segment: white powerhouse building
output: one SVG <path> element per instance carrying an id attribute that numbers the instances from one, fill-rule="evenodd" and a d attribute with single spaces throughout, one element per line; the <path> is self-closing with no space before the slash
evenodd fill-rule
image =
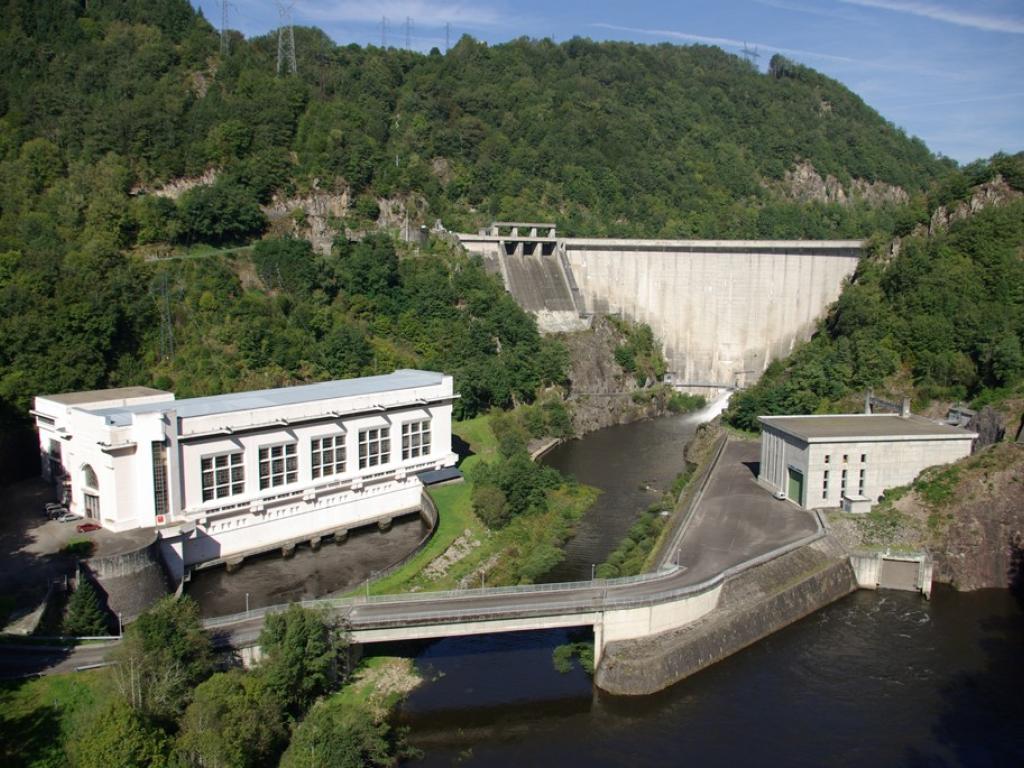
<path id="1" fill-rule="evenodd" d="M 400 370 L 393 374 L 268 390 L 177 400 L 172 393 L 141 387 L 37 397 L 34 411 L 40 436 L 44 476 L 64 484 L 73 511 L 96 520 L 112 532 L 155 527 L 160 533 L 163 554 L 173 575 L 181 575 L 188 567 L 213 560 L 220 561 L 334 531 L 341 531 L 419 509 L 422 484 L 416 474 L 454 466 L 457 457 L 451 452 L 452 377 L 428 371 Z"/>
<path id="2" fill-rule="evenodd" d="M 805 416 L 764 416 L 759 419 L 763 427 L 759 476 L 760 482 L 806 508 L 845 506 L 850 511 L 867 511 L 885 490 L 910 483 L 924 468 L 951 462 L 970 455 L 976 434 L 960 428 L 937 423 L 908 413 L 907 415 L 889 414 L 817 415 Z"/>

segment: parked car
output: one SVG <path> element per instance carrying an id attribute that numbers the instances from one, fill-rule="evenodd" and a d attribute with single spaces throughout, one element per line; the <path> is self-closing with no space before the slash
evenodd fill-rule
<path id="1" fill-rule="evenodd" d="M 79 533 L 88 533 L 94 531 L 99 530 L 103 527 L 99 524 L 94 522 L 87 522 L 77 525 L 75 530 Z"/>
<path id="2" fill-rule="evenodd" d="M 53 502 L 45 503 L 44 510 L 44 515 L 49 518 L 52 519 L 68 512 L 69 511 L 64 505 Z"/>
<path id="3" fill-rule="evenodd" d="M 81 516 L 70 512 L 67 512 L 56 518 L 58 522 L 65 523 L 83 519 Z"/>

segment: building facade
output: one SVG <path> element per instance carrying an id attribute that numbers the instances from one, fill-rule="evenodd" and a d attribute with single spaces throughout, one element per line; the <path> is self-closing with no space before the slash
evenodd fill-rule
<path id="1" fill-rule="evenodd" d="M 97 521 L 112 532 L 155 527 L 172 574 L 202 563 L 228 560 L 327 533 L 342 531 L 419 509 L 422 484 L 417 475 L 455 465 L 456 457 L 451 450 L 452 377 L 432 372 L 400 369 L 393 374 L 176 401 L 171 393 L 140 387 L 36 397 L 34 413 L 38 427 L 44 476 L 60 484 L 72 511 Z"/>
<path id="2" fill-rule="evenodd" d="M 888 489 L 908 484 L 926 467 L 949 463 L 970 455 L 977 434 L 960 428 L 934 422 L 918 416 L 893 414 L 855 414 L 851 415 L 761 416 L 762 431 L 759 481 L 768 488 L 806 508 L 844 507 L 852 511 L 866 511 Z"/>

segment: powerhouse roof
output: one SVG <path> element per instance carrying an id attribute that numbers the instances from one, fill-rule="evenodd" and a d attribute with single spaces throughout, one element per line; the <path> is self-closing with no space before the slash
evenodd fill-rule
<path id="1" fill-rule="evenodd" d="M 797 437 L 807 442 L 823 442 L 890 439 L 894 440 L 931 438 L 936 439 L 973 439 L 978 435 L 958 427 L 940 423 L 915 415 L 903 417 L 897 414 L 849 414 L 845 415 L 778 416 L 763 416 L 758 419 L 766 425 Z"/>
<path id="2" fill-rule="evenodd" d="M 166 391 L 143 386 L 129 386 L 125 387 L 66 393 L 42 396 L 47 400 L 64 405 L 73 406 L 105 401 L 122 400 L 163 395 L 170 395 Z"/>
<path id="3" fill-rule="evenodd" d="M 260 390 L 103 409 L 95 410 L 95 414 L 105 416 L 109 424 L 126 425 L 130 423 L 132 415 L 139 414 L 175 411 L 178 417 L 185 418 L 205 416 L 297 404 L 314 401 L 358 396 L 438 385 L 443 381 L 443 373 L 401 368 L 390 374 L 271 389 Z"/>

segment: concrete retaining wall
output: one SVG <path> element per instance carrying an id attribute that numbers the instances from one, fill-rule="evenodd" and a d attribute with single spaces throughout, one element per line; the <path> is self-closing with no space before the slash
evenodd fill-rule
<path id="1" fill-rule="evenodd" d="M 725 582 L 716 610 L 687 626 L 642 639 L 608 642 L 595 675 L 595 685 L 610 693 L 626 695 L 646 695 L 665 688 L 734 653 L 854 591 L 858 587 L 848 558 L 830 539 L 823 539 L 744 572 Z"/>
<path id="2" fill-rule="evenodd" d="M 171 586 L 162 561 L 160 545 L 155 539 L 137 550 L 104 557 L 96 557 L 85 560 L 82 564 L 106 599 L 107 605 L 115 615 L 119 614 L 124 623 L 131 621 L 162 597 L 169 593 Z"/>

